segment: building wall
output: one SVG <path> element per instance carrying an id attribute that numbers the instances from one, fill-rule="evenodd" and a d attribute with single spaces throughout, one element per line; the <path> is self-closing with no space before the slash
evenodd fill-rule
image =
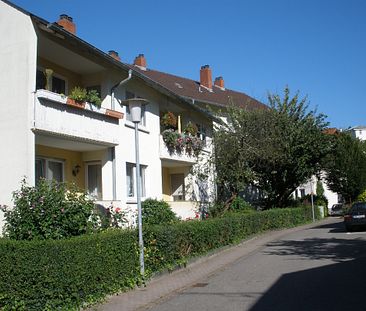
<path id="1" fill-rule="evenodd" d="M 33 93 L 35 89 L 36 56 L 37 42 L 36 34 L 32 23 L 30 17 L 0 1 L 0 99 L 0 144 L 1 148 L 0 159 L 0 169 L 1 175 L 0 183 L 1 187 L 0 196 L 0 204 L 11 205 L 11 194 L 14 190 L 19 189 L 21 179 L 25 177 L 31 185 L 34 181 L 34 136 L 31 130 L 33 114 Z M 2 221 L 2 214 L 0 211 L 0 228 Z"/>

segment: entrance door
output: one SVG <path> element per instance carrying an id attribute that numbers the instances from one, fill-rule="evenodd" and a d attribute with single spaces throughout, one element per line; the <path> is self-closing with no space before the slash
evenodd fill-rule
<path id="1" fill-rule="evenodd" d="M 185 201 L 185 191 L 184 178 L 184 174 L 172 174 L 170 175 L 171 181 L 171 192 L 173 197 L 173 201 Z"/>

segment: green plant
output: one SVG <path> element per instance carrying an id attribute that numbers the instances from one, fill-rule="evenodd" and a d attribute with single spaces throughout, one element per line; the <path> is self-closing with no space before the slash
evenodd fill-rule
<path id="1" fill-rule="evenodd" d="M 177 119 L 175 115 L 171 112 L 167 112 L 163 114 L 161 118 L 161 125 L 167 129 L 176 129 L 177 127 Z"/>
<path id="2" fill-rule="evenodd" d="M 99 94 L 97 90 L 93 89 L 91 90 L 89 90 L 87 94 L 87 101 L 92 104 L 98 107 L 101 107 L 101 103 L 102 101 Z"/>
<path id="3" fill-rule="evenodd" d="M 366 202 L 366 190 L 365 190 L 357 197 L 357 201 L 364 202 Z"/>
<path id="4" fill-rule="evenodd" d="M 254 212 L 255 210 L 251 205 L 242 198 L 240 197 L 236 197 L 232 202 L 230 206 L 230 210 L 234 211 L 245 212 Z"/>
<path id="5" fill-rule="evenodd" d="M 167 224 L 176 222 L 178 219 L 174 212 L 171 209 L 168 203 L 162 200 L 160 201 L 153 199 L 146 199 L 142 204 L 142 216 L 144 225 L 148 225 Z"/>
<path id="6" fill-rule="evenodd" d="M 102 299 L 107 295 L 132 287 L 140 283 L 137 230 L 109 230 L 104 232 L 58 240 L 43 240 L 21 241 L 0 238 L 0 257 L 1 267 L 0 290 L 0 309 L 5 311 L 10 310 L 79 310 L 89 303 L 94 303 Z M 311 221 L 313 215 L 309 207 L 275 209 L 254 213 L 228 213 L 225 217 L 210 218 L 205 221 L 177 222 L 162 225 L 148 226 L 144 227 L 145 263 L 147 276 L 162 270 L 186 263 L 189 258 L 201 255 L 220 247 L 239 242 L 252 235 L 264 231 L 296 226 Z M 151 202 L 151 210 L 156 203 Z"/>
<path id="7" fill-rule="evenodd" d="M 184 129 L 183 130 L 184 133 L 188 135 L 196 136 L 198 131 L 198 130 L 197 126 L 190 121 L 186 124 L 186 125 Z"/>
<path id="8" fill-rule="evenodd" d="M 104 232 L 59 240 L 43 240 L 21 241 L 6 239 L 0 239 L 0 258 L 1 266 L 0 289 L 0 310 L 27 310 L 31 311 L 46 310 L 80 310 L 88 303 L 94 303 L 103 299 L 106 295 L 111 294 L 134 287 L 140 281 L 138 261 L 137 232 L 130 230 L 110 230 Z"/>
<path id="9" fill-rule="evenodd" d="M 83 102 L 87 100 L 88 98 L 87 90 L 84 88 L 79 87 L 75 87 L 71 92 L 71 93 L 68 97 L 78 102 Z"/>
<path id="10" fill-rule="evenodd" d="M 58 183 L 55 181 L 48 181 L 41 179 L 36 187 L 27 185 L 25 180 L 22 181 L 21 188 L 13 193 L 14 208 L 4 208 L 5 225 L 4 230 L 4 235 L 12 239 L 22 240 L 41 239 L 58 239 L 85 234 L 89 230 L 95 226 L 92 215 L 94 204 L 73 184 Z"/>

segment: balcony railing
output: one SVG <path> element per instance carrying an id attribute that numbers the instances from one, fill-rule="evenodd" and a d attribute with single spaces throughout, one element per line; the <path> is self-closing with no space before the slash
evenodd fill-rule
<path id="1" fill-rule="evenodd" d="M 118 131 L 119 123 L 119 119 L 123 117 L 122 113 L 116 111 L 103 108 L 99 108 L 87 103 L 81 107 L 74 106 L 67 103 L 67 97 L 62 95 L 45 90 L 38 90 L 35 95 L 34 118 L 34 129 L 39 131 L 52 133 L 110 144 L 115 145 L 119 143 Z"/>

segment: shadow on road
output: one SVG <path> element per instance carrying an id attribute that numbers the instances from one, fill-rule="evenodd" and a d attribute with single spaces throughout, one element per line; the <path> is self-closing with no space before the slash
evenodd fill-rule
<path id="1" fill-rule="evenodd" d="M 307 270 L 283 275 L 255 304 L 249 311 L 279 310 L 283 311 L 304 310 L 320 311 L 329 310 L 335 311 L 342 310 L 353 310 L 351 311 L 366 310 L 366 305 L 365 301 L 366 257 L 363 258 Z"/>
<path id="2" fill-rule="evenodd" d="M 300 310 L 353 310 L 366 310 L 365 294 L 366 290 L 366 240 L 356 235 L 340 237 L 338 238 L 313 238 L 300 241 L 292 240 L 281 240 L 269 244 L 265 253 L 275 255 L 293 255 L 307 259 L 331 259 L 338 263 L 307 270 L 285 274 L 254 304 L 250 311 L 277 310 L 285 311 Z M 329 228 L 329 232 L 345 232 L 341 222 L 319 226 L 312 229 Z"/>
<path id="3" fill-rule="evenodd" d="M 273 255 L 296 255 L 305 259 L 331 259 L 335 261 L 341 262 L 346 260 L 350 260 L 366 256 L 366 241 L 356 234 L 351 237 L 353 238 L 346 238 L 346 235 L 335 238 L 336 237 L 328 238 L 314 238 L 302 240 L 280 240 L 268 244 L 265 253 Z M 343 227 L 343 223 L 334 223 L 313 228 L 313 229 L 328 228 L 330 233 L 335 233 L 342 232 L 344 235 L 346 232 Z"/>

